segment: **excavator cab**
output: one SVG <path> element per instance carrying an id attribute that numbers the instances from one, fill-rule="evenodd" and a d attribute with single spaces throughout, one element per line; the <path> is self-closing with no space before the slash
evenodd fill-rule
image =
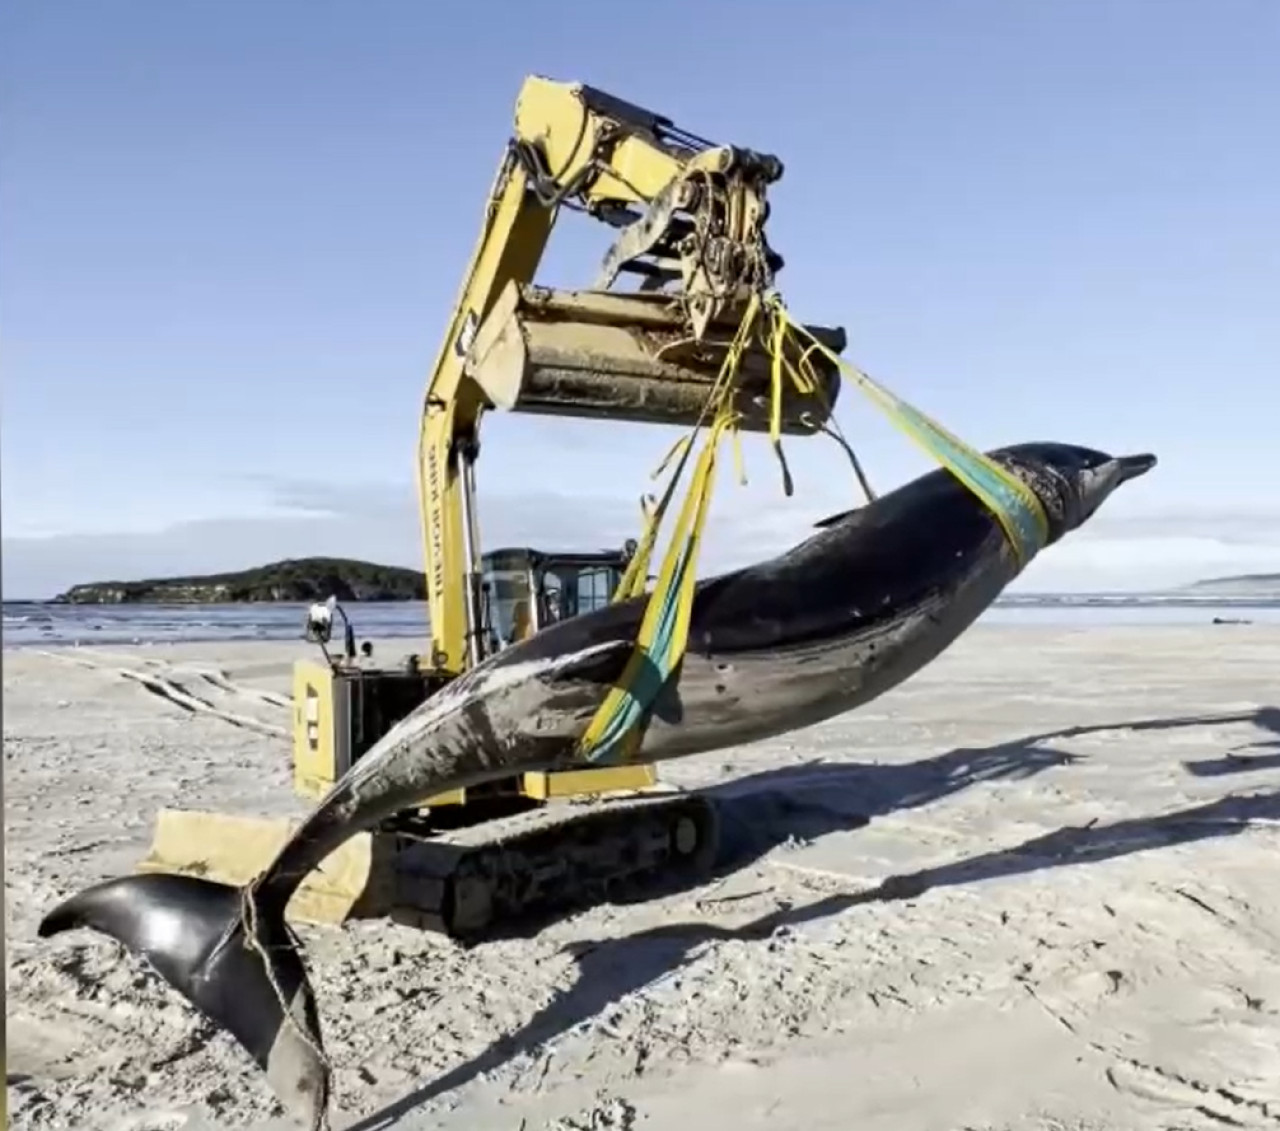
<path id="1" fill-rule="evenodd" d="M 527 548 L 504 548 L 488 552 L 482 556 L 480 610 L 486 656 L 526 638 L 559 621 L 591 612 L 608 604 L 621 581 L 629 559 L 628 551 L 573 554 L 550 554 Z"/>

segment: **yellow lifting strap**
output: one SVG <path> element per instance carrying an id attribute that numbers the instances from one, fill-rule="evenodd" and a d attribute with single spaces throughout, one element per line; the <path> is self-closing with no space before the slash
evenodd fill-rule
<path id="1" fill-rule="evenodd" d="M 691 435 L 679 442 L 654 474 L 660 473 L 679 451 L 679 460 L 658 505 L 650 512 L 642 539 L 614 595 L 614 602 L 642 593 L 657 534 L 693 448 L 693 442 L 707 414 L 714 413 L 711 428 L 700 454 L 654 588 L 647 603 L 634 651 L 618 683 L 611 688 L 578 744 L 578 757 L 595 764 L 625 760 L 635 749 L 641 738 L 640 721 L 682 659 L 685 650 L 697 570 L 697 558 L 714 483 L 717 448 L 725 431 L 735 429 L 737 415 L 732 405 L 733 380 L 759 315 L 759 301 L 753 297 L 729 348 L 706 406 Z"/>
<path id="2" fill-rule="evenodd" d="M 754 295 L 748 304 L 699 419 L 688 436 L 679 439 L 652 474 L 659 477 L 673 460 L 677 461 L 661 499 L 653 510 L 646 513 L 644 531 L 634 554 L 612 598 L 615 603 L 636 596 L 643 592 L 657 535 L 692 452 L 694 440 L 709 415 L 713 420 L 713 431 L 707 443 L 716 443 L 726 428 L 731 429 L 736 418 L 729 410 L 734 378 L 760 312 L 760 302 Z M 667 552 L 668 565 L 679 550 L 674 538 Z M 740 468 L 741 459 L 734 430 L 735 456 Z M 689 492 L 696 489 L 695 481 Z"/>
<path id="3" fill-rule="evenodd" d="M 732 431 L 738 459 L 736 414 L 730 405 L 734 379 L 746 343 L 755 331 L 761 304 L 753 297 L 723 364 L 703 415 L 714 414 L 713 424 L 699 457 L 653 592 L 649 598 L 634 651 L 618 683 L 611 688 L 578 744 L 578 756 L 593 765 L 627 760 L 636 752 L 642 737 L 641 722 L 685 654 L 696 578 L 696 562 L 714 483 L 716 451 L 725 430 Z M 827 348 L 791 318 L 777 293 L 764 298 L 771 361 L 770 443 L 782 466 L 785 494 L 794 490 L 781 445 L 781 414 L 784 371 L 801 393 L 811 393 L 819 387 L 808 371 L 808 355 L 819 350 L 880 407 L 898 427 L 978 497 L 995 515 L 1022 565 L 1030 561 L 1048 540 L 1048 523 L 1043 507 L 1029 487 L 1005 468 L 967 444 Z M 643 538 L 613 598 L 616 602 L 642 593 L 657 534 L 693 449 L 693 441 L 702 425 L 701 418 L 690 436 L 680 441 L 654 474 L 659 474 L 679 452 L 679 459 L 660 502 L 648 513 Z M 809 342 L 794 366 L 784 352 L 788 336 Z"/>
<path id="4" fill-rule="evenodd" d="M 765 302 L 779 340 L 779 327 L 809 342 L 808 351 L 816 350 L 822 353 L 865 393 L 889 418 L 891 422 L 970 490 L 988 507 L 1000 524 L 1018 560 L 1023 567 L 1047 544 L 1048 520 L 1040 500 L 1026 483 L 989 457 L 970 446 L 822 344 L 789 315 L 779 295 L 771 294 Z M 816 387 L 809 377 L 792 370 L 799 388 Z M 774 351 L 775 368 L 781 362 L 781 348 Z"/>

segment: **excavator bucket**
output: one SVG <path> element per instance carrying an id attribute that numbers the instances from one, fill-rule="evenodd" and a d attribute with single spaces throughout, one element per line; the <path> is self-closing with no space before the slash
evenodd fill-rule
<path id="1" fill-rule="evenodd" d="M 158 814 L 153 841 L 146 857 L 136 866 L 138 871 L 189 875 L 242 887 L 266 868 L 298 824 L 297 820 L 242 816 L 220 813 L 163 809 Z M 308 876 L 290 902 L 285 914 L 294 921 L 337 925 L 354 918 L 375 917 L 389 913 L 394 869 L 392 840 L 380 834 L 360 833 L 349 839 Z"/>
<path id="2" fill-rule="evenodd" d="M 662 293 L 627 294 L 602 291 L 566 291 L 512 282 L 508 284 L 475 335 L 467 355 L 467 371 L 497 407 L 518 412 L 691 426 L 700 419 L 738 326 L 732 321 L 713 322 L 701 341 L 691 337 L 677 301 Z M 840 371 L 820 351 L 809 350 L 806 369 L 816 378 L 816 391 L 803 394 L 784 373 L 782 396 L 782 432 L 796 435 L 810 435 L 829 420 L 841 387 Z M 757 332 L 741 359 L 734 403 L 743 431 L 767 431 L 770 422 L 773 361 Z M 806 327 L 817 340 L 838 355 L 847 341 L 843 329 Z M 784 353 L 797 366 L 805 349 L 789 334 Z"/>

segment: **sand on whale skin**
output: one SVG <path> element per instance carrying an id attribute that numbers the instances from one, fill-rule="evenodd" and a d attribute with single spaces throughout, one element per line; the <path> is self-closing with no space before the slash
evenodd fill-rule
<path id="1" fill-rule="evenodd" d="M 444 939 L 379 922 L 302 930 L 335 1072 L 335 1127 L 446 1131 L 842 1129 L 865 1131 L 1119 1131 L 1280 1126 L 1280 627 L 1208 626 L 1123 628 L 977 627 L 921 675 L 859 712 L 788 737 L 669 764 L 663 781 L 717 790 L 737 864 L 715 883 L 647 903 L 597 907 L 520 939 L 463 952 Z M 301 813 L 289 787 L 288 674 L 302 644 L 234 644 L 4 652 L 9 1094 L 13 1128 L 153 1129 L 286 1128 L 257 1069 L 135 959 L 88 931 L 37 941 L 35 923 L 54 901 L 102 877 L 129 871 L 145 851 L 155 810 L 164 804 L 251 813 Z"/>

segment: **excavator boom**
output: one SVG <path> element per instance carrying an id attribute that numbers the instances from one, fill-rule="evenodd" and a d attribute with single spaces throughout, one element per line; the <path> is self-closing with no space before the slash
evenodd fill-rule
<path id="1" fill-rule="evenodd" d="M 779 159 L 744 148 L 715 145 L 677 128 L 669 120 L 591 87 L 534 76 L 526 79 L 516 106 L 515 125 L 487 202 L 482 227 L 426 390 L 421 424 L 418 471 L 432 638 L 431 665 L 454 676 L 482 658 L 476 586 L 479 556 L 474 481 L 481 415 L 488 409 L 690 426 L 700 419 L 746 300 L 769 285 L 781 261 L 764 239 L 768 187 L 783 174 Z M 562 208 L 580 210 L 618 230 L 591 291 L 554 291 L 531 283 Z M 784 398 L 783 431 L 809 433 L 825 422 L 839 392 L 839 374 L 819 361 L 820 384 L 809 397 L 789 388 Z M 770 369 L 762 350 L 743 359 L 735 402 L 745 431 L 767 428 Z M 844 332 L 810 328 L 835 352 L 844 348 Z M 623 275 L 641 278 L 640 293 L 611 290 Z"/>

